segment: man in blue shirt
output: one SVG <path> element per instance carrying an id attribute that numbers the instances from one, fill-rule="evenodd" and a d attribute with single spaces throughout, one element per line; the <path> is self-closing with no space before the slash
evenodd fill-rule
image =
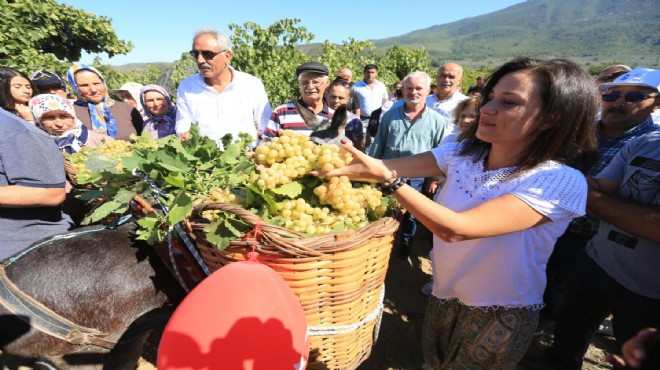
<path id="1" fill-rule="evenodd" d="M 60 205 L 65 200 L 65 175 L 63 159 L 56 144 L 46 133 L 14 115 L 0 109 L 0 233 L 2 240 L 0 247 L 0 260 L 7 258 L 43 238 L 67 231 L 72 225 L 70 218 L 62 213 Z"/>

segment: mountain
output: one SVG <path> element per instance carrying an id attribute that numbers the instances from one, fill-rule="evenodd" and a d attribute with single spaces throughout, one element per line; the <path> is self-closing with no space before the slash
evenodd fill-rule
<path id="1" fill-rule="evenodd" d="M 632 66 L 640 65 L 657 68 L 660 64 L 660 0 L 529 0 L 493 13 L 419 30 L 400 36 L 373 41 L 380 51 L 394 45 L 416 48 L 424 47 L 428 50 L 433 65 L 439 65 L 448 60 L 453 60 L 470 67 L 489 66 L 517 56 L 565 57 L 585 65 L 614 62 L 628 64 Z"/>

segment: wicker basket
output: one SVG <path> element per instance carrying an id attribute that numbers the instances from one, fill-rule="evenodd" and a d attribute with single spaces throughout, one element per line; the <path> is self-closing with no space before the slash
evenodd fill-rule
<path id="1" fill-rule="evenodd" d="M 76 176 L 78 172 L 73 166 L 67 159 L 65 154 L 64 159 L 64 165 L 66 177 L 68 181 L 73 187 L 77 187 L 78 185 L 77 181 L 76 180 Z"/>
<path id="2" fill-rule="evenodd" d="M 266 223 L 256 215 L 238 206 L 226 203 L 208 202 L 196 206 L 188 225 L 202 257 L 212 271 L 232 262 L 246 260 L 247 254 L 254 247 L 259 254 L 259 260 L 275 270 L 288 284 L 299 299 L 305 313 L 311 336 L 309 363 L 306 369 L 355 369 L 368 357 L 379 328 L 384 290 L 383 286 L 394 234 L 399 224 L 394 218 L 385 217 L 359 230 L 329 235 L 307 237 L 292 231 Z M 203 229 L 207 224 L 200 217 L 202 211 L 216 209 L 231 212 L 253 225 L 259 225 L 261 235 L 256 243 L 252 240 L 233 240 L 225 250 L 219 250 L 207 242 Z"/>

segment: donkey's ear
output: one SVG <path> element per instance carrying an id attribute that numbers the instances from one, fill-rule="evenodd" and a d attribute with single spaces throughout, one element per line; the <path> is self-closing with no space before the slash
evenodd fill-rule
<path id="1" fill-rule="evenodd" d="M 347 124 L 348 118 L 348 110 L 346 106 L 347 105 L 341 105 L 336 109 L 332 118 L 331 125 L 331 127 L 338 129 L 339 128 L 343 128 Z"/>

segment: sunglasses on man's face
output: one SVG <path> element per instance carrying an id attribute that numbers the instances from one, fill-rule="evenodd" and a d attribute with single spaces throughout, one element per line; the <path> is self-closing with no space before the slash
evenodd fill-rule
<path id="1" fill-rule="evenodd" d="M 196 60 L 200 54 L 201 54 L 204 59 L 206 60 L 210 60 L 212 59 L 219 54 L 220 54 L 226 51 L 227 50 L 222 50 L 218 52 L 216 52 L 209 50 L 192 50 L 188 53 Z"/>
<path id="2" fill-rule="evenodd" d="M 623 96 L 625 101 L 631 103 L 638 103 L 642 101 L 650 98 L 654 98 L 658 96 L 658 94 L 647 94 L 636 92 L 631 92 L 624 95 L 620 93 L 608 93 L 601 96 L 602 100 L 606 102 L 614 102 Z"/>

